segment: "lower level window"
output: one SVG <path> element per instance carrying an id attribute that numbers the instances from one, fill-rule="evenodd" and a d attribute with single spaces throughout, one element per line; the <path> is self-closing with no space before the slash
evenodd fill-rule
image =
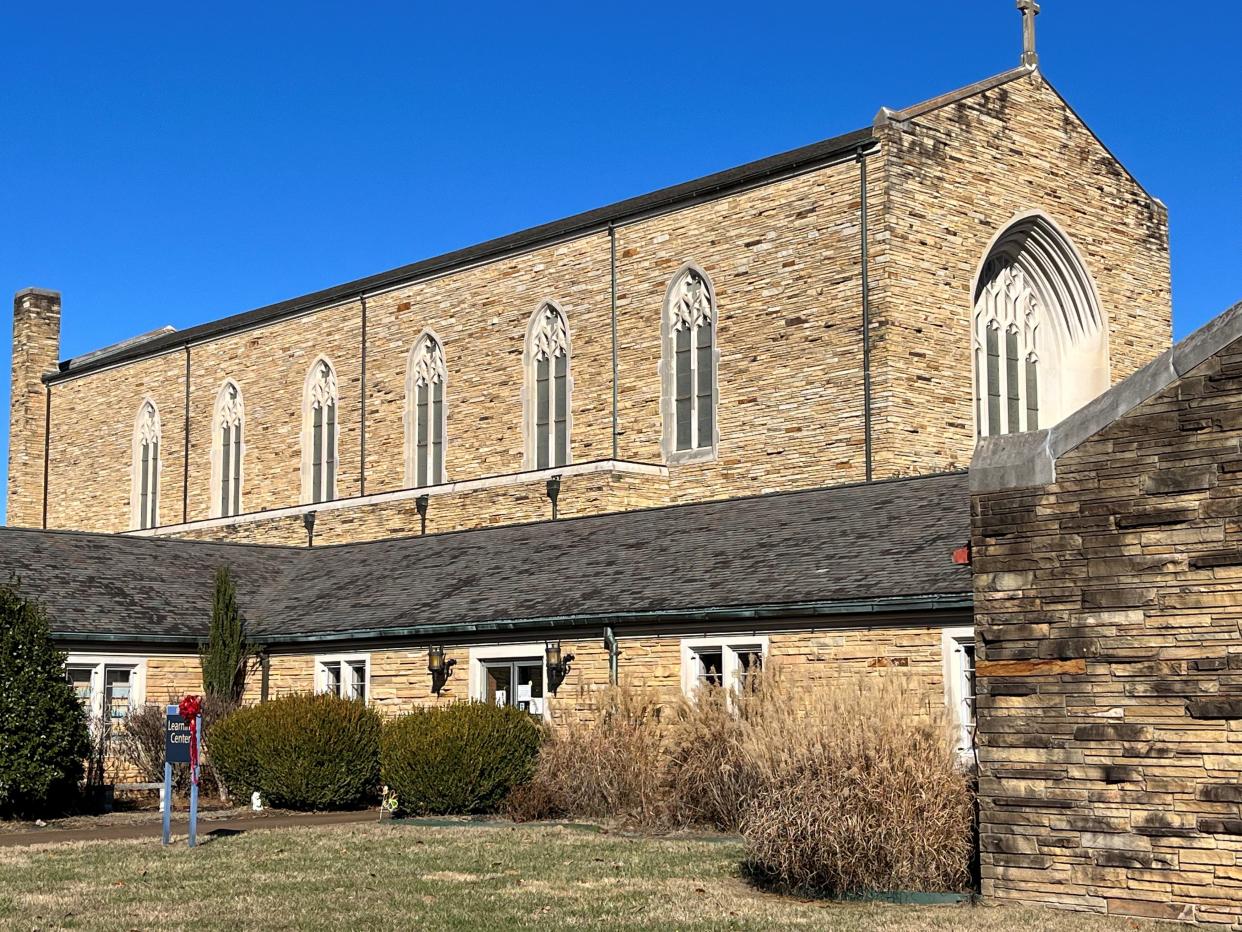
<path id="1" fill-rule="evenodd" d="M 488 660 L 482 662 L 483 678 L 483 701 L 502 706 L 512 706 L 534 715 L 542 715 L 544 695 L 543 668 L 542 660 Z"/>
<path id="2" fill-rule="evenodd" d="M 91 657 L 71 655 L 66 666 L 67 677 L 91 719 L 111 725 L 122 722 L 142 700 L 142 683 L 145 664 L 139 659 Z"/>
<path id="3" fill-rule="evenodd" d="M 368 697 L 369 661 L 367 655 L 349 655 L 351 656 L 321 657 L 316 659 L 317 669 L 317 691 L 330 693 L 339 697 L 366 702 Z"/>
<path id="4" fill-rule="evenodd" d="M 683 691 L 691 696 L 697 688 L 704 686 L 744 688 L 751 677 L 762 669 L 763 661 L 767 648 L 767 638 L 748 638 L 744 639 L 722 638 L 721 639 L 683 640 L 682 647 Z"/>
<path id="5" fill-rule="evenodd" d="M 942 638 L 942 649 L 944 657 L 946 692 L 946 700 L 950 713 L 959 727 L 958 752 L 970 752 L 974 747 L 976 689 L 975 666 L 975 642 L 973 629 L 969 627 L 945 629 Z"/>

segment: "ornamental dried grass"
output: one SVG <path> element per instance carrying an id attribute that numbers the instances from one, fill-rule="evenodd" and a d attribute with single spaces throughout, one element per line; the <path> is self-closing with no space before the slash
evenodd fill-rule
<path id="1" fill-rule="evenodd" d="M 828 896 L 875 890 L 959 890 L 968 887 L 974 805 L 969 778 L 958 765 L 945 710 L 920 707 L 901 675 L 858 674 L 814 684 L 793 681 L 773 666 L 735 692 L 717 688 L 699 689 L 694 702 L 680 700 L 662 711 L 657 693 L 625 684 L 597 695 L 590 718 L 553 728 L 542 749 L 534 779 L 511 798 L 509 812 L 516 818 L 578 817 L 612 819 L 660 831 L 693 824 L 741 832 L 747 841 L 747 867 L 754 877 L 785 889 Z"/>

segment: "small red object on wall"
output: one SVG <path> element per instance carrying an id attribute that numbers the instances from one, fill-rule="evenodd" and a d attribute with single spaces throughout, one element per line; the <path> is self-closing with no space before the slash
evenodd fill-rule
<path id="1" fill-rule="evenodd" d="M 952 554 L 954 563 L 958 565 L 963 565 L 967 566 L 971 564 L 971 546 L 969 543 L 961 547 L 955 549 Z"/>
<path id="2" fill-rule="evenodd" d="M 188 723 L 190 732 L 190 763 L 192 783 L 196 785 L 198 781 L 198 742 L 197 729 L 198 719 L 202 711 L 202 698 L 196 695 L 187 695 L 179 702 L 178 711 L 184 721 Z"/>

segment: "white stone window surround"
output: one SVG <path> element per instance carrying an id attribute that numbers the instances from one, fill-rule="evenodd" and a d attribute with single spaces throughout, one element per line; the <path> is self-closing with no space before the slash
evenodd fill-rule
<path id="1" fill-rule="evenodd" d="M 960 755 L 973 757 L 975 720 L 975 697 L 971 692 L 971 678 L 974 668 L 974 656 L 975 634 L 972 626 L 956 626 L 942 629 L 941 642 L 946 704 L 953 721 L 958 728 L 957 749 Z"/>
<path id="2" fill-rule="evenodd" d="M 210 513 L 213 518 L 234 516 L 244 511 L 244 466 L 248 433 L 245 427 L 244 397 L 237 382 L 230 378 L 225 381 L 218 392 L 213 414 L 211 430 L 211 476 Z M 226 478 L 223 473 L 224 455 L 222 429 L 226 424 L 240 433 L 241 441 L 230 453 L 230 473 L 228 493 L 230 506 L 226 512 L 222 499 L 222 488 Z M 236 455 L 236 462 L 231 461 Z M 231 507 L 236 501 L 236 508 Z"/>
<path id="3" fill-rule="evenodd" d="M 661 353 L 658 370 L 661 385 L 662 451 L 665 461 L 671 465 L 707 462 L 717 459 L 719 440 L 719 370 L 720 352 L 718 343 L 719 309 L 713 282 L 709 275 L 696 263 L 686 261 L 670 279 L 661 308 Z M 690 449 L 677 450 L 675 337 L 676 333 L 673 324 L 677 294 L 683 283 L 691 276 L 697 277 L 705 287 L 711 319 L 710 325 L 712 370 L 711 374 L 712 410 L 710 443 L 704 444 L 701 437 L 696 437 L 696 444 Z M 697 406 L 692 408 L 692 419 L 697 420 Z"/>
<path id="4" fill-rule="evenodd" d="M 159 527 L 160 482 L 162 470 L 162 427 L 157 405 L 151 397 L 147 395 L 139 406 L 134 422 L 131 450 L 131 525 L 135 530 Z M 150 457 L 144 476 L 143 449 L 146 444 Z M 144 509 L 143 479 L 147 484 L 147 496 Z"/>
<path id="5" fill-rule="evenodd" d="M 421 487 L 440 485 L 447 481 L 448 423 L 448 374 L 443 341 L 432 329 L 424 329 L 412 345 L 407 362 L 406 381 L 406 396 L 404 416 L 405 434 L 405 481 L 407 488 L 418 488 L 418 451 L 421 440 L 417 404 L 418 385 L 440 383 L 442 396 L 438 424 L 441 451 L 438 471 L 428 464 L 427 470 L 430 477 Z"/>
<path id="6" fill-rule="evenodd" d="M 132 711 L 145 703 L 147 658 L 131 655 L 68 653 L 66 663 L 66 676 L 70 668 L 90 668 L 91 695 L 87 711 L 92 722 L 102 722 L 105 709 L 105 671 L 110 668 L 127 668 L 131 671 L 129 707 Z"/>
<path id="7" fill-rule="evenodd" d="M 320 505 L 336 499 L 339 474 L 340 408 L 339 382 L 334 364 L 327 356 L 319 355 L 308 370 L 304 385 L 302 408 L 301 453 L 301 497 L 303 503 Z M 316 405 L 333 408 L 333 429 L 328 431 L 328 418 L 324 418 L 323 431 L 331 434 L 330 443 L 325 435 L 325 455 L 330 453 L 333 466 L 328 475 L 320 479 L 324 489 L 320 502 L 315 502 L 314 477 L 314 412 Z"/>
<path id="8" fill-rule="evenodd" d="M 1076 245 L 1050 215 L 1038 210 L 1018 213 L 997 232 L 989 244 L 972 283 L 972 413 L 977 437 L 1050 427 L 1087 403 L 1110 386 L 1109 327 L 1093 277 Z M 995 332 L 999 370 L 996 375 L 1001 399 L 995 425 L 988 404 L 988 329 Z M 1014 425 L 1006 407 L 1010 388 L 1007 342 L 1011 335 L 1017 346 L 1017 360 L 1023 368 L 1012 383 L 1018 397 L 1019 417 Z M 1037 374 L 1037 425 L 1031 427 L 1027 396 L 1034 385 L 1027 382 L 1028 362 Z"/>
<path id="9" fill-rule="evenodd" d="M 566 416 L 564 423 L 566 462 L 559 464 L 554 463 L 559 434 L 552 427 L 549 439 L 549 469 L 561 468 L 573 464 L 573 388 L 574 384 L 571 333 L 566 313 L 556 300 L 546 299 L 539 303 L 529 318 L 523 352 L 523 380 L 521 394 L 523 417 L 523 470 L 538 470 L 538 418 L 536 393 L 537 377 L 536 366 L 542 355 L 549 355 L 553 360 L 563 354 L 566 369 L 565 382 Z M 555 387 L 550 389 L 551 405 L 555 406 Z"/>
<path id="10" fill-rule="evenodd" d="M 543 670 L 543 680 L 545 688 L 542 716 L 546 722 L 551 718 L 550 701 L 553 697 L 546 687 L 548 679 L 546 666 L 545 641 L 512 644 L 503 644 L 469 647 L 469 665 L 468 696 L 473 701 L 484 701 L 486 694 L 486 676 L 485 661 L 538 661 Z"/>
<path id="11" fill-rule="evenodd" d="M 769 635 L 758 635 L 727 634 L 680 639 L 681 669 L 681 683 L 683 694 L 692 699 L 699 684 L 701 669 L 699 657 L 702 652 L 718 651 L 722 654 L 723 668 L 721 672 L 723 683 L 733 689 L 738 685 L 741 668 L 738 655 L 743 650 L 758 650 L 765 664 L 769 658 Z"/>
<path id="12" fill-rule="evenodd" d="M 361 683 L 364 698 L 367 703 L 372 701 L 371 682 L 371 654 L 366 652 L 354 652 L 350 653 L 315 655 L 315 692 L 332 692 L 346 698 L 359 698 L 355 686 L 346 679 L 347 671 L 361 664 L 363 669 L 363 677 Z M 328 666 L 333 664 L 338 665 L 340 670 L 340 693 L 335 692 Z"/>

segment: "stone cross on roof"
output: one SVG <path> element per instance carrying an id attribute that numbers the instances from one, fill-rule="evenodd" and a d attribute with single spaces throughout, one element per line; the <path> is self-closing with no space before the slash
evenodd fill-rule
<path id="1" fill-rule="evenodd" d="M 1017 9 L 1022 13 L 1023 21 L 1023 52 L 1020 63 L 1024 66 L 1038 66 L 1038 55 L 1036 49 L 1036 38 L 1035 19 L 1040 11 L 1040 6 L 1037 0 L 1017 0 Z"/>

